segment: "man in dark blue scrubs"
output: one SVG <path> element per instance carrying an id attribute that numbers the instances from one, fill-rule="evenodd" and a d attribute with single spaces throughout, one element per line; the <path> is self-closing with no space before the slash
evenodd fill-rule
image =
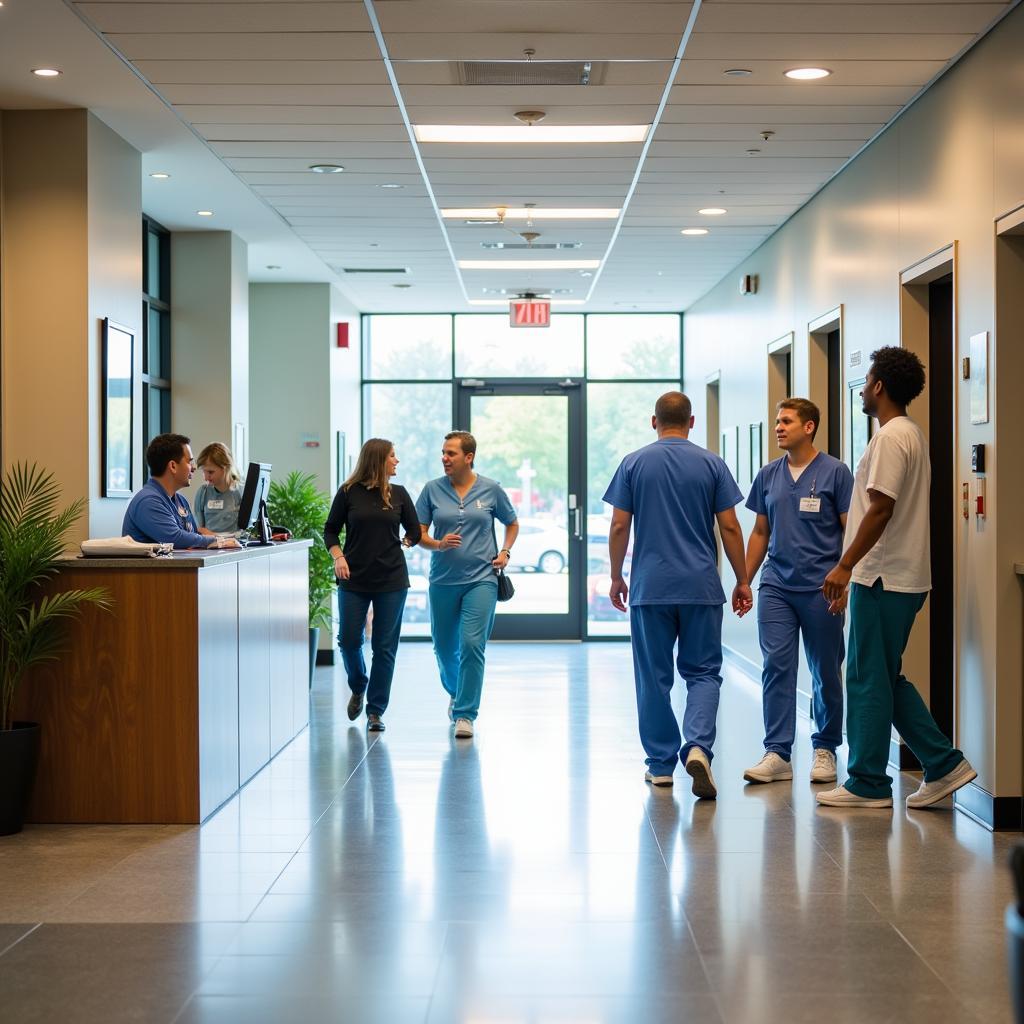
<path id="1" fill-rule="evenodd" d="M 680 392 L 668 392 L 658 399 L 651 422 L 659 440 L 624 457 L 603 499 L 614 507 L 609 542 L 612 581 L 609 595 L 613 605 L 624 612 L 628 595 L 641 743 L 647 755 L 646 782 L 669 787 L 676 764 L 682 760 L 698 798 L 715 799 L 717 792 L 711 769 L 721 683 L 723 590 L 717 567 L 716 519 L 725 553 L 737 578 L 731 604 L 741 614 L 753 605 L 744 560 L 742 532 L 733 507 L 743 498 L 724 460 L 687 440 L 694 422 L 689 398 Z M 674 681 L 673 649 L 678 640 L 677 668 L 688 686 L 682 736 L 669 699 Z M 631 573 L 632 594 L 622 578 L 631 525 L 635 533 Z"/>
<path id="2" fill-rule="evenodd" d="M 200 534 L 187 499 L 177 492 L 189 486 L 195 467 L 189 438 L 184 435 L 169 433 L 156 436 L 148 445 L 146 455 L 151 477 L 141 490 L 132 497 L 123 519 L 122 534 L 141 542 L 171 543 L 175 549 L 239 547 L 235 539 Z"/>
<path id="3" fill-rule="evenodd" d="M 813 784 L 836 781 L 835 751 L 842 741 L 843 701 L 842 667 L 844 652 L 842 602 L 833 609 L 820 592 L 825 578 L 842 553 L 843 534 L 853 486 L 853 474 L 845 464 L 812 445 L 822 415 L 815 404 L 803 398 L 787 398 L 778 405 L 775 429 L 778 445 L 785 454 L 758 471 L 745 504 L 758 515 L 747 546 L 746 568 L 751 580 L 768 557 L 761 572 L 757 612 L 759 639 L 763 657 L 762 696 L 765 728 L 764 757 L 744 773 L 744 779 L 755 784 L 792 780 L 791 754 L 795 736 L 798 659 L 801 634 L 812 682 L 815 731 L 811 738 L 814 751 L 810 780 Z"/>

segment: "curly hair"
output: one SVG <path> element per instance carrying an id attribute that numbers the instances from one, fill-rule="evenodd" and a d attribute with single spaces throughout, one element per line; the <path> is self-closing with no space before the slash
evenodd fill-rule
<path id="1" fill-rule="evenodd" d="M 923 391 L 926 381 L 925 368 L 918 356 L 914 353 L 901 347 L 886 346 L 871 353 L 872 364 L 870 372 L 874 380 L 881 382 L 889 398 L 899 406 L 905 407 Z"/>

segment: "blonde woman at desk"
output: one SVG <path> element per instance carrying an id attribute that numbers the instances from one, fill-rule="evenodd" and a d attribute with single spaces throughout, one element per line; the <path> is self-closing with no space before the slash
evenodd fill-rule
<path id="1" fill-rule="evenodd" d="M 242 479 L 229 448 L 221 442 L 214 442 L 203 448 L 196 461 L 203 474 L 204 482 L 196 493 L 194 514 L 200 533 L 205 535 L 234 534 L 239 531 L 238 517 L 242 494 Z"/>

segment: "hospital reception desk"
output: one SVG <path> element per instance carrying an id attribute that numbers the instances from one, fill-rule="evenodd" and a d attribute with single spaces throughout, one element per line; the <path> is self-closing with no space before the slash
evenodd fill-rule
<path id="1" fill-rule="evenodd" d="M 31 822 L 198 823 L 208 817 L 308 724 L 308 540 L 242 550 L 176 552 L 170 557 L 143 559 L 68 559 L 58 574 L 57 588 L 104 586 L 114 603 L 109 613 L 90 608 L 70 627 L 66 655 L 38 670 L 22 684 L 15 717 L 41 723 L 40 762 L 29 813 Z"/>

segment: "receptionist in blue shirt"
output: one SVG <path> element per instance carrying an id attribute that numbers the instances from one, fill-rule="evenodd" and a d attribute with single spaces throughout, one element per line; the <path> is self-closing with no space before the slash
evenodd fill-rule
<path id="1" fill-rule="evenodd" d="M 142 489 L 133 496 L 124 515 L 122 534 L 141 542 L 171 543 L 175 549 L 239 547 L 235 539 L 200 534 L 188 500 L 178 492 L 189 486 L 195 467 L 189 438 L 180 434 L 168 433 L 156 436 L 148 445 L 146 455 L 151 477 Z"/>

